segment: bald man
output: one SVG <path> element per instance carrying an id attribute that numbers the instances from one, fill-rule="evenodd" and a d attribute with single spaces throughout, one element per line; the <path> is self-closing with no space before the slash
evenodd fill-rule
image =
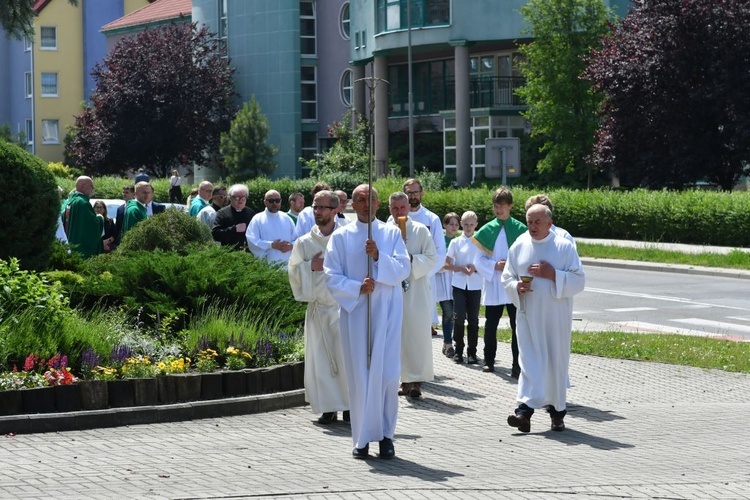
<path id="1" fill-rule="evenodd" d="M 94 192 L 94 182 L 89 176 L 79 176 L 76 181 L 76 187 L 65 202 L 63 210 L 63 223 L 69 242 L 74 250 L 86 258 L 102 253 L 103 249 L 102 240 L 103 218 L 96 214 L 90 202 Z"/>

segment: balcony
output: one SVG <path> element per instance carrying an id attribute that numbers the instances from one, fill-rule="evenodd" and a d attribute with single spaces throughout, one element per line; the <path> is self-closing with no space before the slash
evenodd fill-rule
<path id="1" fill-rule="evenodd" d="M 525 108 L 525 106 L 521 99 L 517 96 L 515 91 L 519 88 L 525 85 L 525 78 L 521 77 L 482 77 L 470 79 L 470 108 L 518 109 Z M 450 80 L 446 82 L 446 105 L 444 109 L 455 109 L 455 80 Z"/>
<path id="2" fill-rule="evenodd" d="M 496 110 L 517 111 L 527 108 L 515 93 L 516 90 L 525 84 L 525 78 L 519 77 L 484 77 L 470 79 L 470 108 L 486 108 Z M 414 91 L 414 115 L 420 115 L 438 114 L 440 111 L 455 110 L 455 80 L 449 79 L 441 87 L 439 84 L 430 86 L 427 92 Z M 391 107 L 389 116 L 408 116 L 408 94 L 405 83 L 391 93 Z"/>

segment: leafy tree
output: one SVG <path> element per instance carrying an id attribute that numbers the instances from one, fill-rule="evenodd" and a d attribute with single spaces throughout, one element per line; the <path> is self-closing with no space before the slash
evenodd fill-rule
<path id="1" fill-rule="evenodd" d="M 704 176 L 729 191 L 742 173 L 749 174 L 748 153 L 750 149 L 750 38 L 746 35 L 750 22 L 750 0 L 638 0 L 636 9 L 620 22 L 592 55 L 587 75 L 605 96 L 602 112 L 602 123 L 593 157 L 597 164 L 610 169 L 626 185 L 641 185 L 654 188 L 671 187 L 680 188 Z"/>
<path id="2" fill-rule="evenodd" d="M 535 40 L 519 49 L 527 60 L 521 62 L 521 69 L 528 82 L 517 92 L 530 108 L 523 114 L 532 124 L 532 136 L 545 139 L 541 149 L 543 157 L 537 166 L 540 171 L 548 171 L 557 179 L 571 173 L 575 181 L 592 187 L 594 171 L 586 159 L 592 147 L 598 122 L 597 112 L 602 98 L 591 90 L 591 84 L 580 77 L 586 66 L 583 57 L 594 47 L 598 47 L 599 41 L 608 31 L 608 19 L 611 14 L 601 0 L 531 0 L 520 10 L 530 27 L 528 32 Z"/>
<path id="3" fill-rule="evenodd" d="M 303 161 L 310 170 L 310 174 L 317 177 L 332 172 L 346 172 L 366 176 L 369 168 L 370 157 L 369 148 L 371 136 L 371 131 L 368 121 L 362 118 L 358 120 L 353 130 L 351 125 L 353 117 L 352 111 L 345 114 L 341 121 L 337 121 L 328 127 L 328 134 L 337 140 L 331 148 L 319 154 L 313 159 Z"/>
<path id="4" fill-rule="evenodd" d="M 248 179 L 270 174 L 275 169 L 277 165 L 273 158 L 277 154 L 278 148 L 267 143 L 270 128 L 268 119 L 262 112 L 259 104 L 253 94 L 250 101 L 245 103 L 232 122 L 228 132 L 221 133 L 220 146 L 220 151 L 224 158 L 224 165 L 232 179 Z"/>
<path id="5" fill-rule="evenodd" d="M 97 64 L 92 73 L 97 85 L 91 97 L 92 105 L 76 117 L 75 131 L 67 152 L 75 164 L 98 174 L 121 173 L 130 168 L 145 166 L 150 173 L 163 177 L 180 163 L 204 163 L 218 150 L 220 133 L 227 130 L 235 111 L 232 75 L 233 71 L 215 34 L 195 24 L 180 22 L 147 30 L 120 40 L 102 64 Z"/>
<path id="6" fill-rule="evenodd" d="M 33 8 L 34 0 L 4 0 L 0 2 L 0 26 L 6 30 L 8 34 L 19 39 L 23 37 L 33 38 L 34 32 L 33 25 L 33 21 L 36 14 Z M 68 0 L 71 5 L 78 6 L 78 0 Z"/>

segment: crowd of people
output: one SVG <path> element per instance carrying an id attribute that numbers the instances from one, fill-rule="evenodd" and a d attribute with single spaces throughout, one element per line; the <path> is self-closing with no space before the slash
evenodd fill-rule
<path id="1" fill-rule="evenodd" d="M 422 398 L 422 384 L 434 380 L 432 345 L 434 325 L 442 325 L 443 354 L 457 363 L 478 364 L 479 308 L 485 307 L 483 373 L 495 372 L 498 324 L 506 310 L 511 328 L 510 376 L 518 381 L 517 407 L 507 420 L 509 426 L 528 433 L 535 408 L 549 412 L 552 431 L 564 430 L 572 321 L 573 296 L 584 290 L 585 276 L 572 236 L 553 224 L 552 202 L 542 193 L 526 200 L 526 223 L 512 217 L 513 195 L 505 186 L 496 190 L 491 200 L 495 218 L 477 229 L 478 217 L 473 211 L 445 214 L 442 219 L 421 204 L 424 190 L 418 179 L 410 179 L 388 197 L 390 217 L 384 222 L 375 217 L 380 203 L 376 189 L 364 183 L 353 190 L 351 204 L 356 217 L 350 223 L 344 215 L 348 194 L 319 181 L 312 189 L 313 205 L 305 207 L 302 193 L 293 193 L 288 197 L 289 212 L 282 212 L 282 195 L 274 188 L 264 193 L 264 211 L 256 213 L 246 205 L 249 192 L 247 185 L 217 186 L 204 180 L 187 201 L 188 214 L 209 227 L 216 244 L 251 253 L 287 270 L 295 299 L 307 303 L 305 322 L 305 396 L 322 426 L 337 421 L 339 412 L 351 426 L 354 458 L 368 458 L 370 442 L 378 441 L 380 458 L 393 458 L 399 396 Z M 153 201 L 153 189 L 147 179 L 122 188 L 124 203 L 114 223 L 106 217 L 106 206 L 88 203 L 95 187 L 91 178 L 82 176 L 63 205 L 62 222 L 69 242 L 85 257 L 115 248 L 126 231 L 165 207 Z M 170 195 L 180 187 L 178 173 L 170 181 Z M 443 314 L 438 322 L 437 304 Z"/>

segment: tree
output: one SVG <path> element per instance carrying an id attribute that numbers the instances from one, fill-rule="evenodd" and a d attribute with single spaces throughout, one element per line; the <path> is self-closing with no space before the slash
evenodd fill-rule
<path id="1" fill-rule="evenodd" d="M 36 14 L 33 7 L 34 0 L 4 0 L 0 2 L 0 26 L 5 29 L 9 36 L 13 36 L 19 39 L 25 37 L 32 39 L 34 34 L 33 21 Z M 78 0 L 68 0 L 71 5 L 78 6 Z"/>
<path id="2" fill-rule="evenodd" d="M 341 121 L 337 121 L 327 127 L 329 136 L 337 140 L 328 150 L 316 155 L 314 159 L 306 160 L 305 165 L 310 168 L 310 176 L 318 176 L 332 172 L 346 172 L 367 176 L 370 164 L 370 151 L 371 129 L 367 120 L 360 116 L 352 129 L 353 111 L 349 111 L 344 116 Z"/>
<path id="3" fill-rule="evenodd" d="M 586 159 L 592 148 L 598 123 L 597 114 L 602 98 L 592 91 L 590 82 L 582 80 L 581 76 L 586 66 L 583 58 L 593 48 L 598 46 L 600 40 L 608 31 L 608 20 L 611 15 L 601 0 L 531 0 L 520 10 L 530 27 L 529 34 L 535 39 L 531 43 L 521 46 L 520 50 L 527 60 L 521 62 L 521 70 L 527 81 L 518 93 L 529 107 L 523 114 L 532 124 L 532 137 L 540 137 L 545 140 L 541 150 L 543 157 L 537 166 L 540 171 L 547 171 L 557 178 L 572 174 L 575 181 L 592 187 L 594 170 Z"/>
<path id="4" fill-rule="evenodd" d="M 215 34 L 195 24 L 180 22 L 146 30 L 134 36 L 122 38 L 101 64 L 97 64 L 92 73 L 97 85 L 91 97 L 91 105 L 76 117 L 74 134 L 66 152 L 76 165 L 98 174 L 121 173 L 129 169 L 144 166 L 151 173 L 164 178 L 178 164 L 206 162 L 218 150 L 220 133 L 227 130 L 235 111 L 232 75 L 233 71 Z"/>
<path id="5" fill-rule="evenodd" d="M 594 160 L 620 177 L 623 184 L 648 186 L 654 188 L 681 188 L 705 177 L 730 191 L 740 175 L 749 173 L 750 143 L 750 38 L 746 35 L 750 22 L 750 0 L 641 0 L 634 11 L 617 24 L 600 49 L 592 54 L 587 75 L 605 96 L 602 112 L 602 125 L 594 151 Z"/>
<path id="6" fill-rule="evenodd" d="M 277 147 L 267 144 L 267 140 L 270 128 L 268 119 L 262 112 L 259 104 L 253 94 L 250 101 L 244 103 L 243 107 L 236 115 L 230 126 L 229 131 L 221 134 L 220 151 L 224 158 L 224 163 L 230 177 L 234 179 L 243 180 L 270 174 L 277 166 L 274 157 L 278 151 Z"/>

